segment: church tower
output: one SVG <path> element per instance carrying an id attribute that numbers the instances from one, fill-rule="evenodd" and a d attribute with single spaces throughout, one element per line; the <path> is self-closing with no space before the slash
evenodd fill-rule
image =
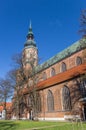
<path id="1" fill-rule="evenodd" d="M 31 64 L 33 64 L 33 66 L 37 66 L 38 64 L 38 52 L 35 41 L 34 40 L 34 34 L 33 34 L 31 22 L 30 23 L 29 30 L 27 35 L 27 39 L 24 45 L 23 53 L 22 56 L 23 68 L 26 70 L 28 70 Z"/>

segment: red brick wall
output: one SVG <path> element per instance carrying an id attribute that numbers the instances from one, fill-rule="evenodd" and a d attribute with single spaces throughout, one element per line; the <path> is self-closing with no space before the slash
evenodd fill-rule
<path id="1" fill-rule="evenodd" d="M 71 81 L 66 81 L 63 83 L 56 85 L 55 85 L 51 87 L 45 88 L 47 89 L 40 90 L 41 95 L 42 107 L 42 113 L 40 115 L 41 117 L 45 116 L 47 118 L 57 118 L 64 117 L 64 115 L 69 113 L 70 112 L 65 112 L 63 109 L 62 104 L 63 106 L 62 101 L 62 95 L 61 91 L 62 93 L 62 87 L 63 89 L 64 85 L 67 85 L 69 88 L 71 92 L 71 87 L 75 86 L 74 85 L 74 81 L 70 80 Z M 67 70 L 75 66 L 76 66 L 76 60 L 77 56 L 80 56 L 82 59 L 82 51 L 78 52 L 67 58 L 66 58 L 63 60 L 57 63 L 45 70 L 42 72 L 46 72 L 47 76 L 48 79 L 51 75 L 50 76 L 50 72 L 52 67 L 56 70 L 56 74 L 60 73 L 61 63 L 64 62 L 65 62 L 67 66 Z M 54 111 L 52 112 L 48 112 L 47 107 L 47 96 L 48 90 L 51 90 L 54 96 Z M 75 93 L 78 94 L 78 93 L 79 92 Z M 76 104 L 78 104 L 77 101 Z M 77 87 L 76 85 L 75 87 Z M 72 98 L 72 95 L 71 96 Z"/>

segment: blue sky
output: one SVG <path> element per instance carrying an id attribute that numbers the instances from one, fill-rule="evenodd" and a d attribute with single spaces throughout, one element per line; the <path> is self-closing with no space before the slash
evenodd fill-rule
<path id="1" fill-rule="evenodd" d="M 28 31 L 30 19 L 32 22 L 32 26 L 35 39 L 38 49 L 39 58 L 41 58 L 41 62 L 45 61 L 56 54 L 72 44 L 76 41 L 80 39 L 81 36 L 78 34 L 79 26 L 80 26 L 79 22 L 81 11 L 82 9 L 86 9 L 86 0 L 0 0 L 0 77 L 4 77 L 7 72 L 11 69 L 12 59 L 11 59 L 13 55 L 22 51 L 26 40 L 26 36 Z"/>

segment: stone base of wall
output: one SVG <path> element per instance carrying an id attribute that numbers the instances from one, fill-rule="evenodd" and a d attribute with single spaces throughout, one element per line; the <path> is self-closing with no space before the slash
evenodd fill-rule
<path id="1" fill-rule="evenodd" d="M 44 120 L 47 121 L 64 121 L 66 119 L 62 118 L 48 118 L 44 117 L 46 118 L 38 118 L 39 120 L 44 121 Z"/>
<path id="2" fill-rule="evenodd" d="M 64 119 L 67 120 L 75 120 L 73 121 L 77 120 L 80 120 L 81 119 L 80 115 L 64 115 Z"/>

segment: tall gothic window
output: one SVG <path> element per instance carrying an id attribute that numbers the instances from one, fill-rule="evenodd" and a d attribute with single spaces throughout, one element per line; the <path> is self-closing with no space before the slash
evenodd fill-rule
<path id="1" fill-rule="evenodd" d="M 70 91 L 68 87 L 66 86 L 64 86 L 62 90 L 62 98 L 63 106 L 63 110 L 70 110 L 71 108 L 71 104 Z"/>
<path id="2" fill-rule="evenodd" d="M 76 60 L 76 65 L 78 65 L 82 64 L 82 60 L 81 57 L 77 57 Z"/>
<path id="3" fill-rule="evenodd" d="M 53 76 L 57 73 L 55 73 L 55 69 L 53 67 L 51 70 L 51 76 Z"/>
<path id="4" fill-rule="evenodd" d="M 47 105 L 48 111 L 53 111 L 54 109 L 54 99 L 52 91 L 48 90 L 47 101 Z"/>
<path id="5" fill-rule="evenodd" d="M 67 71 L 66 70 L 66 64 L 63 62 L 62 61 L 61 68 L 61 72 Z"/>
<path id="6" fill-rule="evenodd" d="M 80 86 L 80 90 L 83 98 L 86 97 L 86 79 L 83 79 L 83 81 L 81 81 Z"/>

